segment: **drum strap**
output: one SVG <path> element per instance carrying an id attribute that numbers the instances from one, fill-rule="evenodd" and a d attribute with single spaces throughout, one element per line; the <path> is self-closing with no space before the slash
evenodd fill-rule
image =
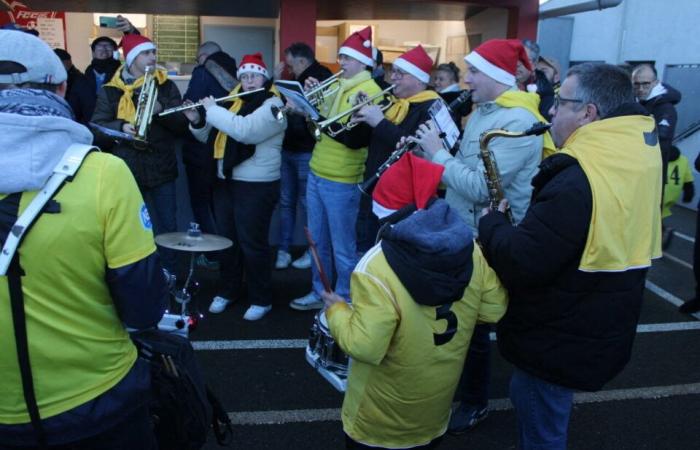
<path id="1" fill-rule="evenodd" d="M 0 255 L 0 275 L 7 275 L 11 305 L 15 342 L 22 383 L 23 393 L 29 416 L 37 436 L 37 445 L 42 449 L 47 448 L 47 442 L 36 400 L 29 354 L 24 301 L 21 278 L 25 274 L 20 265 L 17 250 L 33 223 L 51 206 L 50 202 L 66 181 L 71 181 L 88 153 L 96 148 L 88 145 L 74 144 L 68 148 L 50 178 L 11 228 Z"/>

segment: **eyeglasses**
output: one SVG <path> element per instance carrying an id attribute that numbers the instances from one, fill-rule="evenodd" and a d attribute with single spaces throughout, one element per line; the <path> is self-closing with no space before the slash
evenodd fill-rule
<path id="1" fill-rule="evenodd" d="M 101 50 L 114 51 L 114 47 L 110 44 L 98 44 L 94 46 L 95 50 Z"/>
<path id="2" fill-rule="evenodd" d="M 635 82 L 633 83 L 634 87 L 649 87 L 654 82 L 650 81 L 648 82 Z"/>
<path id="3" fill-rule="evenodd" d="M 553 106 L 556 110 L 560 105 L 562 103 L 567 103 L 565 102 L 574 103 L 583 103 L 583 100 L 579 99 L 570 99 L 561 97 L 557 94 L 554 98 Z"/>
<path id="4" fill-rule="evenodd" d="M 392 68 L 390 73 L 390 77 L 399 80 L 401 79 L 408 73 L 396 68 Z"/>

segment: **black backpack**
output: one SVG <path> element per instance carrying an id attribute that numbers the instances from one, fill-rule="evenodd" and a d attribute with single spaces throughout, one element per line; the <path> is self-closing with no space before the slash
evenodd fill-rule
<path id="1" fill-rule="evenodd" d="M 211 427 L 220 446 L 227 446 L 232 440 L 232 426 L 229 418 L 219 401 L 206 385 L 194 353 L 194 349 L 188 339 L 175 334 L 155 329 L 150 329 L 131 333 L 132 339 L 139 350 L 139 356 L 151 364 L 151 397 L 149 408 L 154 424 L 154 429 L 159 448 L 165 450 L 198 450 L 204 445 Z"/>

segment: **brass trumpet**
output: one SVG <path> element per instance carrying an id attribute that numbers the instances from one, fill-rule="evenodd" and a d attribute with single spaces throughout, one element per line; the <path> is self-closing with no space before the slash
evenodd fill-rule
<path id="1" fill-rule="evenodd" d="M 365 106 L 373 102 L 378 98 L 387 96 L 396 85 L 390 85 L 388 88 L 370 97 L 368 97 L 359 102 L 349 109 L 323 121 L 319 122 L 308 120 L 307 125 L 310 132 L 318 142 L 320 141 L 324 130 L 330 137 L 334 137 L 342 132 L 347 131 L 358 125 L 358 122 L 347 122 L 335 130 L 328 129 L 332 124 L 347 116 L 351 116 Z M 385 104 L 381 105 L 381 110 L 385 111 L 394 103 L 390 100 Z"/>
<path id="2" fill-rule="evenodd" d="M 183 105 L 167 109 L 161 112 L 158 116 L 163 116 L 171 114 L 177 112 L 198 107 L 203 104 L 200 100 L 199 102 L 188 105 Z M 241 92 L 227 96 L 218 98 L 214 100 L 217 103 L 223 102 L 244 96 L 263 91 L 266 89 L 264 88 L 259 88 L 254 90 L 245 92 Z"/>
<path id="3" fill-rule="evenodd" d="M 339 92 L 340 86 L 331 87 L 340 77 L 345 71 L 341 70 L 336 73 L 305 93 L 305 95 L 311 104 L 318 108 L 324 101 L 326 97 L 329 97 Z"/>
<path id="4" fill-rule="evenodd" d="M 157 84 L 155 78 L 155 69 L 149 65 L 145 70 L 143 84 L 138 97 L 134 123 L 135 132 L 134 145 L 140 149 L 145 149 L 147 145 L 148 134 L 157 97 Z"/>

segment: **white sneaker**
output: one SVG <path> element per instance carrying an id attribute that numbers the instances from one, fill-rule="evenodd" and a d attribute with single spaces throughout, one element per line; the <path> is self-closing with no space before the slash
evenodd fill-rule
<path id="1" fill-rule="evenodd" d="M 323 308 L 324 304 L 322 299 L 317 296 L 313 291 L 308 294 L 300 298 L 295 299 L 288 304 L 293 309 L 303 311 Z"/>
<path id="2" fill-rule="evenodd" d="M 300 269 L 307 269 L 311 267 L 312 261 L 310 253 L 307 250 L 301 257 L 297 259 L 291 264 L 293 268 Z"/>
<path id="3" fill-rule="evenodd" d="M 244 320 L 252 321 L 256 321 L 260 319 L 266 315 L 272 308 L 271 304 L 267 306 L 251 305 L 243 316 Z"/>
<path id="4" fill-rule="evenodd" d="M 227 306 L 231 303 L 231 300 L 224 298 L 220 296 L 215 296 L 212 301 L 209 307 L 209 312 L 216 314 L 223 312 Z"/>
<path id="5" fill-rule="evenodd" d="M 288 268 L 292 260 L 291 255 L 286 251 L 282 250 L 278 250 L 277 255 L 275 266 L 275 269 L 284 269 Z"/>

